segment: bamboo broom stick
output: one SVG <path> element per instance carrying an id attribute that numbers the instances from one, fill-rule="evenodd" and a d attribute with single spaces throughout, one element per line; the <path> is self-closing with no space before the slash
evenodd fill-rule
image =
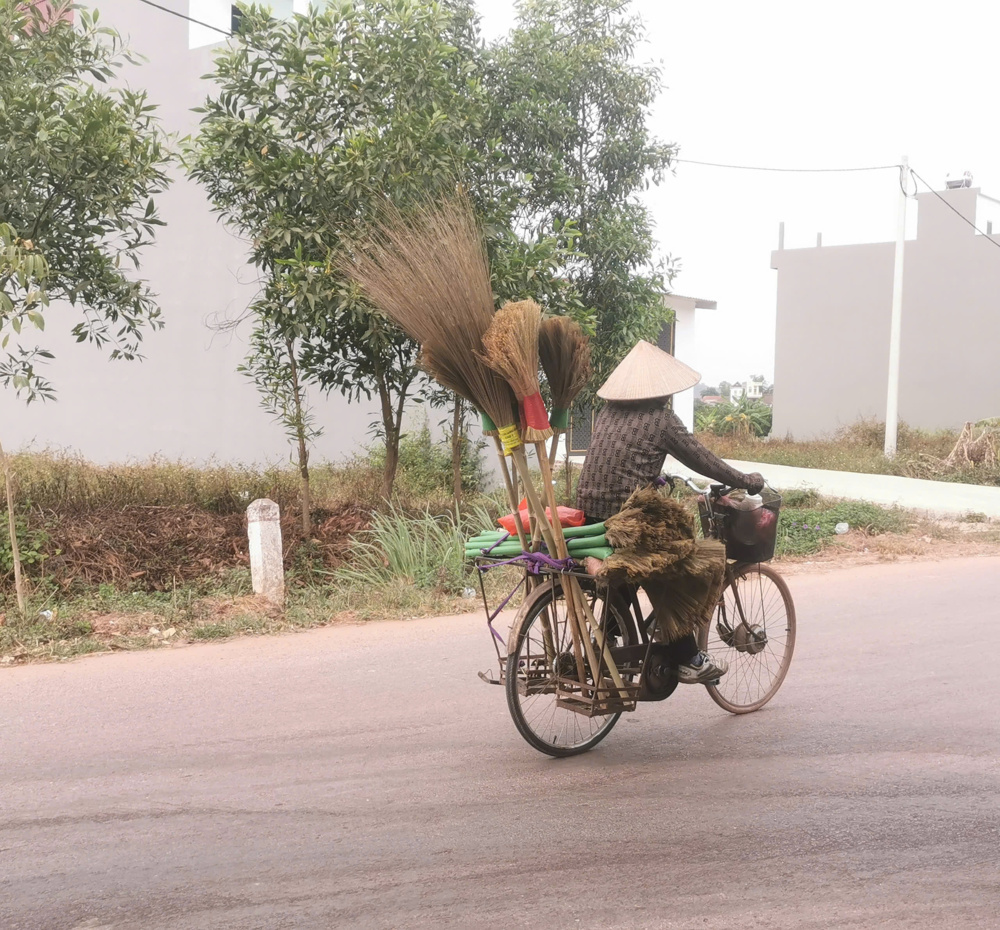
<path id="1" fill-rule="evenodd" d="M 521 478 L 529 505 L 529 512 L 533 512 L 533 519 L 539 527 L 550 552 L 559 553 L 551 525 L 546 517 L 544 502 L 540 499 L 532 481 L 524 446 L 520 445 L 511 453 L 515 466 Z M 585 686 L 586 676 L 585 661 L 596 675 L 594 654 L 579 619 L 578 608 L 571 596 L 567 593 L 567 616 L 572 642 L 578 677 L 581 687 Z"/>
<path id="2" fill-rule="evenodd" d="M 578 602 L 579 606 L 586 618 L 585 628 L 589 627 L 593 632 L 595 638 L 600 637 L 602 657 L 607 664 L 608 671 L 617 689 L 624 689 L 624 683 L 607 646 L 605 637 L 601 637 L 599 626 L 576 578 L 569 576 L 568 581 L 564 586 L 568 603 L 572 600 Z M 568 558 L 569 552 L 558 516 L 551 471 L 544 442 L 538 442 L 535 447 L 553 518 L 553 531 L 559 551 L 559 558 L 563 559 Z M 594 655 L 590 637 L 585 635 L 584 640 L 593 673 L 595 686 L 600 686 L 600 664 Z"/>
<path id="3" fill-rule="evenodd" d="M 518 538 L 523 551 L 528 551 L 528 542 L 526 533 L 520 516 L 519 499 L 516 495 L 511 476 L 507 463 L 502 442 L 496 434 L 493 435 L 500 466 L 501 474 L 512 511 Z"/>

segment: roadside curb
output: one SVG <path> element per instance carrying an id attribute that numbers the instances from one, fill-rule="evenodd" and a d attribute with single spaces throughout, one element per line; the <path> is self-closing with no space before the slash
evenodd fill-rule
<path id="1" fill-rule="evenodd" d="M 992 519 L 1000 519 L 1000 488 L 885 475 L 875 475 L 732 460 L 726 460 L 733 467 L 744 472 L 760 472 L 773 487 L 780 489 L 813 489 L 825 496 L 866 501 L 887 506 L 895 505 L 935 516 L 959 516 L 969 513 L 981 513 Z M 667 472 L 702 478 L 669 456 L 664 466 Z"/>

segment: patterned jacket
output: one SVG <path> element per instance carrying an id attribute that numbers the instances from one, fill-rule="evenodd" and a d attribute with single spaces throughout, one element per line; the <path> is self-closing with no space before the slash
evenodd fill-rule
<path id="1" fill-rule="evenodd" d="M 729 466 L 697 441 L 662 399 L 637 403 L 606 403 L 598 415 L 577 490 L 577 505 L 591 519 L 602 521 L 619 512 L 623 504 L 636 489 L 650 484 L 661 474 L 666 456 L 671 455 L 699 474 L 734 487 L 747 487 L 747 476 Z"/>

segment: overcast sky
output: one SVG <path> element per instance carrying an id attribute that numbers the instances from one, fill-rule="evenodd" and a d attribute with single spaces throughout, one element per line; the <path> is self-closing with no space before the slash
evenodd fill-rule
<path id="1" fill-rule="evenodd" d="M 1000 130 L 995 99 L 1000 48 L 1000 13 L 996 5 L 959 0 L 945 4 L 842 0 L 838 3 L 633 0 L 649 31 L 643 57 L 662 67 L 664 90 L 650 121 L 657 137 L 681 145 L 680 158 L 769 167 L 844 167 L 893 164 L 908 154 L 911 166 L 937 189 L 969 169 L 985 194 L 1000 197 Z M 892 240 L 895 234 L 899 172 L 804 175 L 739 171 L 679 164 L 676 173 L 648 196 L 663 252 L 679 258 L 682 268 L 673 285 L 674 292 L 718 301 L 718 311 L 699 311 L 698 344 L 687 358 L 708 382 L 739 380 L 754 372 L 773 376 L 775 272 L 770 269 L 770 251 L 776 247 L 779 221 L 786 222 L 785 247 L 813 246 L 820 231 L 825 244 Z M 485 35 L 494 38 L 514 22 L 513 0 L 480 0 Z M 914 203 L 908 228 L 915 229 Z"/>

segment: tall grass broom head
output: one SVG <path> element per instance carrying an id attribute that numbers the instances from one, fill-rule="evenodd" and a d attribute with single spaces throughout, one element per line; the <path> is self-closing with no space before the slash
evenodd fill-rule
<path id="1" fill-rule="evenodd" d="M 421 351 L 418 364 L 427 374 L 443 386 L 449 389 L 475 407 L 477 403 L 473 396 L 473 391 L 466 382 L 462 373 L 447 363 L 439 360 L 431 350 L 424 346 Z M 498 435 L 498 429 L 494 421 L 483 410 L 479 410 L 484 433 L 491 436 Z"/>
<path id="2" fill-rule="evenodd" d="M 541 320 L 541 309 L 534 301 L 526 300 L 506 304 L 496 313 L 490 326 L 482 338 L 482 359 L 509 382 L 522 406 L 524 440 L 530 442 L 540 442 L 551 437 L 552 431 L 539 389 L 538 375 L 539 353 L 539 331 Z"/>
<path id="3" fill-rule="evenodd" d="M 567 317 L 552 317 L 541 321 L 539 333 L 539 358 L 551 391 L 552 401 L 551 426 L 566 431 L 569 427 L 569 415 L 574 401 L 589 380 L 592 371 L 589 339 L 578 323 Z"/>
<path id="4" fill-rule="evenodd" d="M 337 263 L 337 269 L 360 287 L 368 299 L 422 346 L 425 362 L 430 359 L 430 371 L 441 383 L 465 397 L 493 420 L 508 452 L 520 445 L 511 386 L 478 357 L 484 335 L 493 320 L 494 304 L 485 247 L 469 197 L 461 194 L 425 202 L 406 216 L 391 204 L 381 208 L 373 234 Z"/>

